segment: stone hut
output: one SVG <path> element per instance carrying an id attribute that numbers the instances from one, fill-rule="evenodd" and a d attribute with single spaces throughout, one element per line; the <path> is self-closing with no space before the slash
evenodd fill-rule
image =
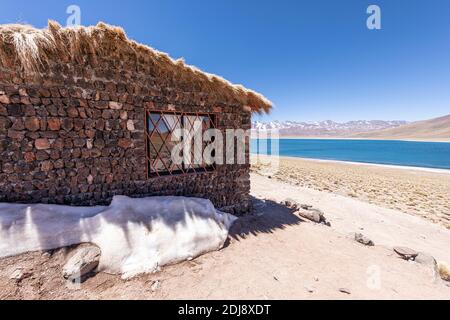
<path id="1" fill-rule="evenodd" d="M 89 205 L 108 204 L 116 194 L 134 197 L 169 195 L 209 198 L 216 207 L 239 215 L 249 210 L 250 171 L 248 138 L 245 150 L 246 164 L 173 164 L 169 155 L 173 146 L 170 137 L 175 128 L 189 129 L 194 121 L 200 121 L 204 128 L 215 128 L 223 132 L 227 129 L 250 129 L 252 112 L 269 112 L 272 103 L 257 93 L 187 65 L 181 60 L 173 60 L 166 54 L 129 40 L 122 29 L 101 23 L 91 27 L 63 28 L 55 22 L 49 22 L 48 28 L 42 30 L 22 25 L 0 25 L 0 202 L 45 203 L 76 205 Z"/>

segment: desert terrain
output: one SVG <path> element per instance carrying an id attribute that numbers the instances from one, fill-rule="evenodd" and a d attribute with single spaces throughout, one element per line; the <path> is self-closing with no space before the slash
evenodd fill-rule
<path id="1" fill-rule="evenodd" d="M 440 279 L 433 263 L 403 260 L 392 248 L 399 246 L 407 247 L 435 258 L 438 263 L 450 261 L 450 230 L 425 218 L 426 214 L 407 214 L 398 209 L 389 209 L 389 201 L 383 201 L 383 205 L 349 196 L 344 192 L 334 193 L 323 188 L 322 192 L 311 183 L 308 187 L 290 183 L 253 172 L 251 177 L 254 208 L 252 214 L 238 220 L 232 228 L 224 249 L 203 255 L 193 260 L 162 268 L 160 272 L 141 275 L 125 281 L 118 276 L 102 273 L 95 274 L 80 284 L 73 284 L 62 278 L 62 267 L 71 255 L 73 248 L 65 248 L 47 252 L 34 252 L 0 260 L 0 299 L 450 299 L 450 283 Z M 283 204 L 287 198 L 298 203 L 307 204 L 322 211 L 330 225 L 316 224 L 301 217 L 293 210 Z M 435 183 L 441 175 L 427 172 L 416 172 L 412 174 L 426 183 Z M 375 246 L 366 246 L 355 241 L 354 233 L 362 233 L 373 242 Z M 397 173 L 397 179 L 409 173 L 396 169 L 385 176 Z M 380 188 L 389 188 L 389 181 Z M 373 183 L 380 180 L 382 176 L 377 176 Z"/>
<path id="2" fill-rule="evenodd" d="M 273 164 L 277 166 L 268 165 L 267 157 L 259 156 L 263 160 L 253 166 L 253 170 L 263 175 L 270 176 L 274 179 L 290 183 L 295 185 L 329 193 L 333 193 L 357 199 L 384 207 L 419 216 L 449 228 L 450 224 L 450 170 L 419 169 L 389 166 L 347 163 L 343 162 L 310 160 L 297 158 L 281 157 L 279 163 Z"/>

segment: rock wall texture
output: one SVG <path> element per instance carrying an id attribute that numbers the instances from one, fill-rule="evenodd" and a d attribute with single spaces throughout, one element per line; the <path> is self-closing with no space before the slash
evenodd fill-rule
<path id="1" fill-rule="evenodd" d="M 219 208 L 227 207 L 226 211 L 237 214 L 249 211 L 249 146 L 246 151 L 247 165 L 218 165 L 216 171 L 151 178 L 147 177 L 147 166 L 145 128 L 145 110 L 215 113 L 219 130 L 236 128 L 251 129 L 251 113 L 234 101 L 218 101 L 216 97 L 200 92 L 187 92 L 171 80 L 156 76 L 137 61 L 130 63 L 110 57 L 105 57 L 94 66 L 80 64 L 54 63 L 49 65 L 46 72 L 29 76 L 10 67 L 0 66 L 0 202 L 50 203 L 76 205 L 89 205 L 108 204 L 114 195 L 125 195 L 135 197 L 163 195 L 177 195 L 208 198 Z"/>

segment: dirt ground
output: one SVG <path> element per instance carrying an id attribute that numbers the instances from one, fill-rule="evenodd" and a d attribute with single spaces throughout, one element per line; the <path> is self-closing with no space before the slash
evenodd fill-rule
<path id="1" fill-rule="evenodd" d="M 72 248 L 55 250 L 52 254 L 36 252 L 0 260 L 0 299 L 450 299 L 450 284 L 441 280 L 429 266 L 403 260 L 392 250 L 393 246 L 407 246 L 433 255 L 439 261 L 450 261 L 450 231 L 423 219 L 342 196 L 299 187 L 252 174 L 252 192 L 255 198 L 255 212 L 237 222 L 233 228 L 229 240 L 223 249 L 177 265 L 164 267 L 159 273 L 143 275 L 129 280 L 122 280 L 118 276 L 98 273 L 81 284 L 72 284 L 62 278 L 62 268 Z M 332 227 L 304 221 L 292 211 L 279 203 L 288 197 L 303 203 L 308 203 L 324 211 Z M 367 247 L 354 241 L 352 232 L 362 232 L 376 243 L 374 247 Z M 12 279 L 19 273 L 21 279 Z"/>
<path id="2" fill-rule="evenodd" d="M 270 175 L 276 179 L 303 187 L 326 192 L 338 194 L 418 216 L 443 225 L 450 229 L 450 170 L 418 169 L 366 164 L 357 164 L 333 161 L 323 161 L 286 157 L 279 157 L 279 165 L 275 168 L 268 166 L 267 157 L 259 155 L 262 162 L 251 166 L 253 170 L 264 175 Z"/>

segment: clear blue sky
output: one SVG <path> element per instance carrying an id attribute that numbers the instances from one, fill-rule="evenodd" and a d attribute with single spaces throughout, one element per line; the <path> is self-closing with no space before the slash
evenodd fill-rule
<path id="1" fill-rule="evenodd" d="M 256 120 L 322 120 L 329 119 L 340 121 L 360 119 L 417 120 L 450 114 L 450 1 L 446 0 L 291 0 L 264 1 L 260 0 L 201 0 L 119 1 L 1 0 L 0 23 L 26 22 L 38 27 L 45 27 L 47 19 L 55 19 L 64 25 L 67 18 L 66 9 L 69 4 L 81 6 L 82 25 L 91 25 L 100 20 L 124 27 L 129 37 L 168 53 L 174 58 L 183 57 L 189 63 L 261 92 L 275 103 L 275 108 L 271 115 Z M 382 11 L 382 30 L 371 31 L 366 28 L 366 10 L 369 4 L 378 4 Z"/>

